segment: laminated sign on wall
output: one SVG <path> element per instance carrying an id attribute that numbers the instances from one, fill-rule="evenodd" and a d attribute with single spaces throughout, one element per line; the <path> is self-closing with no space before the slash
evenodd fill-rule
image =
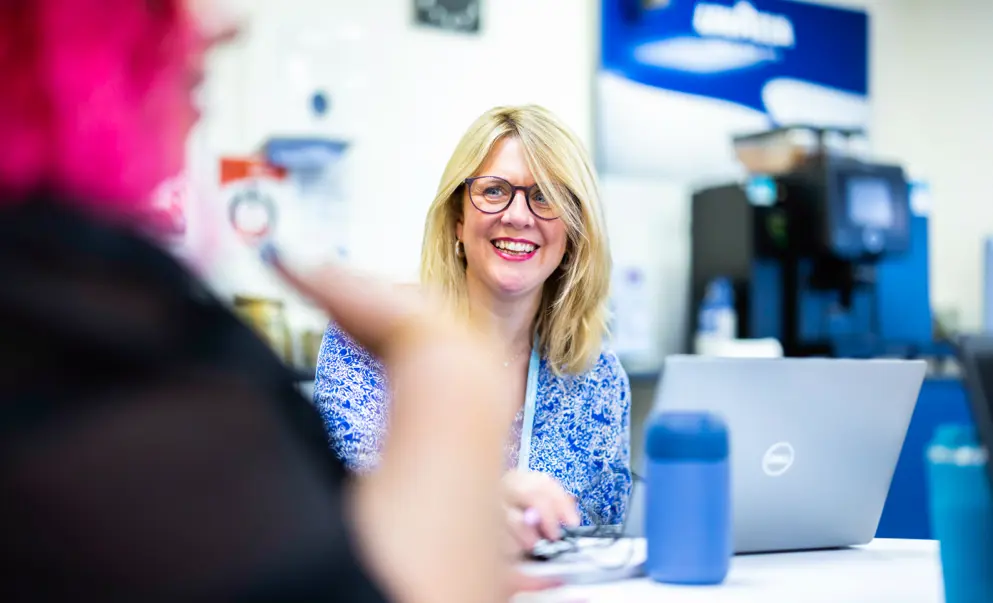
<path id="1" fill-rule="evenodd" d="M 611 302 L 613 318 L 612 331 L 612 345 L 615 352 L 624 360 L 646 356 L 653 351 L 658 334 L 654 328 L 653 318 L 654 302 L 647 288 L 645 275 L 639 267 L 617 267 L 614 272 L 611 285 Z"/>
<path id="2" fill-rule="evenodd" d="M 339 162 L 347 146 L 342 142 L 320 139 L 273 139 L 266 144 L 261 157 L 228 157 L 221 160 L 221 191 L 228 223 L 236 238 L 246 245 L 256 247 L 267 241 L 274 243 L 283 256 L 299 264 L 315 264 L 330 260 L 343 261 L 348 258 L 349 215 Z"/>
<path id="3" fill-rule="evenodd" d="M 327 260 L 346 261 L 349 254 L 350 216 L 344 164 L 348 143 L 331 138 L 273 138 L 266 143 L 264 150 L 267 163 L 278 168 L 285 174 L 285 202 L 283 214 L 282 247 L 295 255 L 298 262 L 319 263 Z"/>

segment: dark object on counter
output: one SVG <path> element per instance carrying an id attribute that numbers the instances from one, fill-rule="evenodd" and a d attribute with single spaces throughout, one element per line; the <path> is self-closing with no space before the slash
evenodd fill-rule
<path id="1" fill-rule="evenodd" d="M 96 222 L 53 203 L 34 201 L 0 211 L 0 470 L 0 601 L 206 601 L 245 602 L 385 601 L 359 563 L 345 512 L 346 471 L 330 450 L 320 416 L 294 387 L 294 375 L 261 340 L 177 262 L 141 237 Z"/>
<path id="2" fill-rule="evenodd" d="M 976 426 L 980 443 L 987 451 L 993 450 L 993 335 L 985 334 L 976 334 L 958 338 L 957 355 L 963 365 L 964 379 L 971 415 Z M 992 487 L 993 485 L 993 463 L 984 463 Z"/>
<path id="3" fill-rule="evenodd" d="M 233 300 L 235 311 L 274 351 L 287 365 L 293 365 L 294 357 L 292 335 L 287 321 L 283 302 L 279 300 L 237 295 Z"/>
<path id="4" fill-rule="evenodd" d="M 431 26 L 442 30 L 470 34 L 476 34 L 480 31 L 481 0 L 416 0 L 414 3 L 415 21 L 418 25 Z"/>
<path id="5" fill-rule="evenodd" d="M 323 331 L 308 331 L 302 332 L 301 339 L 301 346 L 302 366 L 304 371 L 310 374 L 310 379 L 314 378 L 324 334 Z"/>

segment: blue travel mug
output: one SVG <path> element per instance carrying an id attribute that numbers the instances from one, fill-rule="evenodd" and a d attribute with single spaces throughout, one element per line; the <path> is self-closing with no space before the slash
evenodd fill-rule
<path id="1" fill-rule="evenodd" d="M 646 575 L 655 580 L 666 583 L 696 585 L 710 585 L 722 583 L 727 574 L 733 554 L 733 540 L 730 493 L 729 438 L 725 423 L 719 417 L 706 413 L 672 412 L 661 413 L 649 420 L 646 430 L 647 469 L 646 474 L 645 529 L 647 543 Z"/>
<path id="2" fill-rule="evenodd" d="M 927 468 L 930 512 L 932 533 L 939 542 L 944 590 L 946 603 L 988 603 L 993 601 L 993 507 L 989 477 L 986 470 L 987 452 L 979 443 L 975 428 L 967 425 L 945 425 L 939 427 L 927 451 Z"/>

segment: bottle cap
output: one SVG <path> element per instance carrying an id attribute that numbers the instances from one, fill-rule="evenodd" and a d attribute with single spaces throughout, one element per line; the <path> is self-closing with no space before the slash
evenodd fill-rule
<path id="1" fill-rule="evenodd" d="M 706 289 L 704 301 L 706 305 L 725 307 L 734 305 L 734 291 L 733 286 L 729 278 L 725 277 L 717 277 L 709 282 Z"/>
<path id="2" fill-rule="evenodd" d="M 729 452 L 729 438 L 727 428 L 724 421 L 714 414 L 703 412 L 666 412 L 659 414 L 648 422 L 646 437 L 646 455 L 653 460 L 717 461 L 727 459 Z"/>

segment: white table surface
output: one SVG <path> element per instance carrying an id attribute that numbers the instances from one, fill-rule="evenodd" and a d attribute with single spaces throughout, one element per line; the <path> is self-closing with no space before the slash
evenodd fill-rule
<path id="1" fill-rule="evenodd" d="M 694 587 L 665 585 L 643 578 L 603 584 L 565 587 L 545 592 L 518 596 L 513 603 L 594 602 L 636 603 L 640 602 L 777 603 L 942 603 L 943 597 L 937 543 L 933 541 L 877 539 L 868 545 L 842 550 L 735 556 L 725 584 L 714 587 Z"/>

